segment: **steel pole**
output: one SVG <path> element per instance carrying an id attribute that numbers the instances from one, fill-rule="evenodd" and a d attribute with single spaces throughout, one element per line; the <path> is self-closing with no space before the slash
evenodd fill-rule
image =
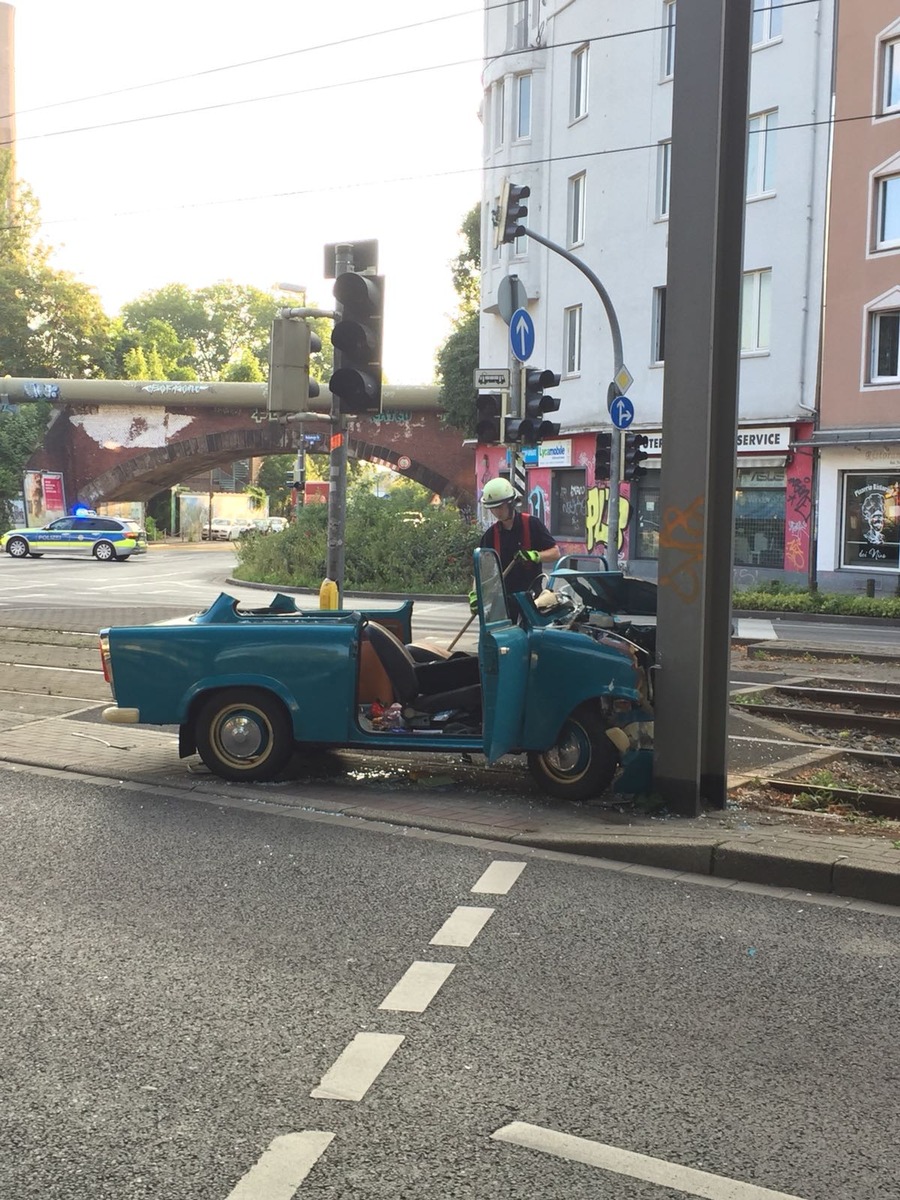
<path id="1" fill-rule="evenodd" d="M 735 475 L 747 122 L 751 0 L 694 0 L 679 7 L 673 103 L 671 184 L 658 578 L 658 619 L 654 786 L 672 810 L 696 817 L 704 804 L 724 809 L 727 796 L 727 752 Z"/>
<path id="2" fill-rule="evenodd" d="M 331 422 L 332 429 L 329 477 L 329 496 L 327 538 L 327 577 L 336 584 L 339 608 L 343 606 L 347 470 L 347 420 L 340 412 L 340 401 L 332 395 Z M 336 277 L 353 270 L 353 247 L 349 244 L 338 244 L 335 249 L 335 271 Z"/>
<path id="3" fill-rule="evenodd" d="M 614 380 L 624 365 L 622 337 L 618 318 L 609 293 L 595 273 L 580 259 L 562 246 L 526 227 L 520 227 L 520 232 L 569 261 L 588 278 L 601 300 L 608 319 L 613 347 L 614 365 L 613 376 Z M 621 438 L 618 430 L 613 428 L 611 441 L 607 555 L 612 547 L 614 565 L 618 565 L 619 510 L 619 486 L 621 475 Z M 607 397 L 607 410 L 613 397 L 620 394 L 614 382 L 609 385 Z"/>

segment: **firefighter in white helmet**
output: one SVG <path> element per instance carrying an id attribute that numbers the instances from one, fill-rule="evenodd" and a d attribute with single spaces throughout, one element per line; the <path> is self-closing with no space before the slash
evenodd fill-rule
<path id="1" fill-rule="evenodd" d="M 516 493 L 510 481 L 504 478 L 493 478 L 485 484 L 481 498 L 482 506 L 489 511 L 495 523 L 486 530 L 480 542 L 481 547 L 495 550 L 498 554 L 503 571 L 513 563 L 505 580 L 507 594 L 526 591 L 541 577 L 545 564 L 555 562 L 560 556 L 559 548 L 546 526 L 533 515 L 515 511 Z M 469 595 L 470 607 L 473 613 L 477 611 L 476 593 L 472 591 Z M 511 600 L 510 609 L 515 607 Z M 511 612 L 514 618 L 518 612 Z"/>

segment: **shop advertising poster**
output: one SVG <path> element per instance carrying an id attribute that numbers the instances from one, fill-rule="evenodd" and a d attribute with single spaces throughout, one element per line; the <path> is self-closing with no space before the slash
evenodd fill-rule
<path id="1" fill-rule="evenodd" d="M 843 565 L 897 570 L 900 563 L 900 481 L 897 477 L 853 474 L 845 478 Z"/>
<path id="2" fill-rule="evenodd" d="M 32 471 L 24 474 L 24 493 L 27 524 L 29 528 L 39 528 L 54 520 L 66 515 L 63 477 L 61 473 Z"/>

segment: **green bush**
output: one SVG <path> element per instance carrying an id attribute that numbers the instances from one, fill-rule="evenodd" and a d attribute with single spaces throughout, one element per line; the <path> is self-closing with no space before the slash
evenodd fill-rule
<path id="1" fill-rule="evenodd" d="M 784 585 L 779 589 L 770 584 L 749 590 L 736 590 L 733 595 L 734 609 L 779 613 L 820 613 L 844 616 L 864 616 L 886 618 L 900 618 L 900 597 L 870 597 L 847 593 L 830 593 L 812 592 L 794 585 Z"/>
<path id="2" fill-rule="evenodd" d="M 364 487 L 349 492 L 345 527 L 344 584 L 348 590 L 432 594 L 466 593 L 471 586 L 472 555 L 481 531 L 464 522 L 455 508 L 422 506 L 420 492 L 402 488 L 394 489 L 388 497 L 378 498 Z M 275 586 L 290 586 L 317 589 L 327 574 L 327 505 L 304 505 L 295 521 L 283 533 L 242 540 L 235 546 L 238 562 L 234 577 Z M 400 514 L 422 511 L 422 523 L 406 522 Z"/>

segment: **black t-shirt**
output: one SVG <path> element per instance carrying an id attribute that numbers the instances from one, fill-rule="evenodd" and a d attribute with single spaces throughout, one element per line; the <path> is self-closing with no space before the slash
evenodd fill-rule
<path id="1" fill-rule="evenodd" d="M 525 548 L 523 533 L 523 520 L 529 521 L 529 539 L 526 548 L 536 550 L 545 550 L 556 546 L 556 541 L 541 521 L 534 517 L 517 513 L 508 531 L 498 521 L 485 531 L 480 542 L 481 547 L 498 550 L 503 571 L 512 562 L 520 549 Z M 510 595 L 518 591 L 526 591 L 530 586 L 544 571 L 544 564 L 521 561 L 516 562 L 505 579 L 506 592 Z M 499 532 L 499 551 L 497 542 Z"/>

